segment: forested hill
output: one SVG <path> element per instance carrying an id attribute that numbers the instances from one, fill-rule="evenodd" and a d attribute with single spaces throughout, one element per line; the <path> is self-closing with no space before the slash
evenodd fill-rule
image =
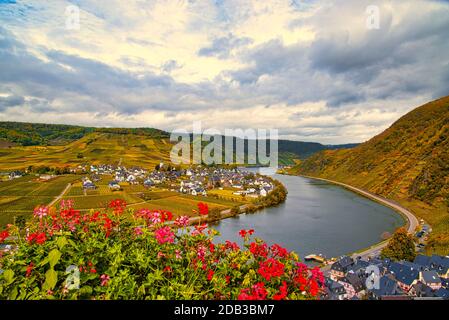
<path id="1" fill-rule="evenodd" d="M 291 170 L 292 173 L 322 177 L 347 183 L 396 200 L 406 205 L 435 226 L 434 241 L 437 236 L 439 244 L 435 246 L 447 253 L 449 252 L 449 215 L 448 211 L 449 203 L 449 97 L 444 97 L 415 109 L 398 120 L 388 129 L 366 142 L 350 150 L 343 150 L 323 151 L 315 154 Z"/>

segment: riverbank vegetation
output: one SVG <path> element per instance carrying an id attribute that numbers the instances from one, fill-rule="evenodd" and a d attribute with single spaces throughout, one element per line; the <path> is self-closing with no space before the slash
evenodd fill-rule
<path id="1" fill-rule="evenodd" d="M 0 255 L 0 299 L 200 299 L 241 299 L 245 300 L 272 299 L 317 299 L 324 284 L 323 275 L 317 267 L 311 269 L 298 261 L 297 255 L 276 244 L 270 246 L 262 240 L 253 238 L 254 230 L 241 230 L 240 235 L 244 240 L 244 247 L 240 248 L 236 243 L 228 241 L 216 244 L 212 241 L 217 232 L 201 224 L 188 229 L 189 217 L 181 216 L 173 220 L 173 215 L 167 211 L 142 209 L 137 211 L 130 209 L 121 199 L 110 202 L 107 209 L 98 211 L 94 210 L 83 213 L 74 209 L 70 201 L 66 201 L 59 211 L 45 207 L 36 208 L 32 219 L 22 228 L 12 225 L 0 230 L 0 243 L 5 242 L 12 247 Z M 197 210 L 198 214 L 207 218 L 210 209 L 203 203 Z M 174 221 L 168 226 L 167 221 Z"/>

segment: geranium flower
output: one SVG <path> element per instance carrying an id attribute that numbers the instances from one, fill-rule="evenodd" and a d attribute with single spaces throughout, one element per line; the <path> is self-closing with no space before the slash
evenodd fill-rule
<path id="1" fill-rule="evenodd" d="M 279 288 L 279 292 L 274 295 L 272 299 L 275 300 L 281 300 L 286 298 L 288 294 L 287 287 L 287 283 L 284 281 L 283 280 L 281 287 Z"/>
<path id="2" fill-rule="evenodd" d="M 259 244 L 255 242 L 252 242 L 250 245 L 249 249 L 252 254 L 256 257 L 261 257 L 266 258 L 268 255 L 268 248 L 266 243 Z"/>
<path id="3" fill-rule="evenodd" d="M 279 257 L 284 258 L 288 256 L 289 252 L 284 248 L 277 244 L 275 244 L 270 247 L 273 257 Z"/>
<path id="4" fill-rule="evenodd" d="M 214 271 L 210 269 L 207 274 L 207 280 L 210 281 L 212 280 L 214 273 Z"/>
<path id="5" fill-rule="evenodd" d="M 143 234 L 143 230 L 142 227 L 138 227 L 134 228 L 134 233 L 137 237 L 138 236 Z"/>
<path id="6" fill-rule="evenodd" d="M 189 225 L 189 217 L 187 216 L 181 216 L 177 218 L 176 218 L 174 222 L 175 225 L 181 227 L 185 227 Z"/>
<path id="7" fill-rule="evenodd" d="M 264 282 L 260 282 L 252 286 L 251 290 L 247 288 L 246 289 L 242 289 L 238 297 L 238 300 L 265 300 L 267 296 L 267 291 L 264 286 Z"/>
<path id="8" fill-rule="evenodd" d="M 192 236 L 196 236 L 204 233 L 202 232 L 207 228 L 207 224 L 203 224 L 201 225 L 196 225 L 194 226 L 195 230 L 193 230 L 192 235 Z"/>
<path id="9" fill-rule="evenodd" d="M 252 229 L 247 230 L 243 229 L 239 231 L 239 235 L 243 238 L 245 238 L 247 235 L 251 236 L 254 232 L 254 230 Z"/>
<path id="10" fill-rule="evenodd" d="M 29 244 L 33 244 L 32 243 L 42 244 L 46 242 L 46 235 L 43 231 L 42 233 L 34 233 L 30 234 L 27 238 L 27 242 L 28 240 Z"/>
<path id="11" fill-rule="evenodd" d="M 30 276 L 34 266 L 33 262 L 29 262 L 31 263 L 27 266 L 26 273 L 26 277 L 29 277 Z"/>
<path id="12" fill-rule="evenodd" d="M 1 232 L 0 233 L 0 243 L 4 242 L 10 235 L 8 231 L 9 230 L 5 230 Z"/>
<path id="13" fill-rule="evenodd" d="M 199 214 L 202 215 L 208 215 L 209 211 L 209 208 L 207 204 L 205 203 L 200 202 L 196 205 L 198 206 Z"/>
<path id="14" fill-rule="evenodd" d="M 100 276 L 101 282 L 101 286 L 107 286 L 110 279 L 110 277 L 108 275 L 104 274 Z"/>
<path id="15" fill-rule="evenodd" d="M 47 216 L 49 212 L 49 208 L 45 206 L 39 206 L 35 208 L 33 213 L 35 217 L 39 217 L 37 218 L 41 219 L 45 216 Z"/>
<path id="16" fill-rule="evenodd" d="M 259 274 L 268 281 L 273 277 L 277 277 L 282 275 L 284 272 L 284 264 L 283 264 L 277 260 L 272 258 L 270 258 L 260 264 L 258 271 Z"/>
<path id="17" fill-rule="evenodd" d="M 206 253 L 206 247 L 203 245 L 199 245 L 197 248 L 197 255 L 200 260 L 204 261 Z"/>
<path id="18" fill-rule="evenodd" d="M 167 227 L 163 227 L 155 231 L 155 237 L 159 244 L 168 243 L 173 243 L 174 241 L 175 235 L 171 229 L 170 227 L 166 226 Z"/>

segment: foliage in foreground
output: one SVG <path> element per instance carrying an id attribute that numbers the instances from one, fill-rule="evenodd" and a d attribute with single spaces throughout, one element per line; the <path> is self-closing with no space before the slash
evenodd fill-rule
<path id="1" fill-rule="evenodd" d="M 244 248 L 240 248 L 236 243 L 228 241 L 217 244 L 212 241 L 216 232 L 201 224 L 189 227 L 189 217 L 182 216 L 173 221 L 171 212 L 142 209 L 136 213 L 128 209 L 122 200 L 111 201 L 108 210 L 82 213 L 74 209 L 71 201 L 63 203 L 59 212 L 52 208 L 40 207 L 35 210 L 33 218 L 23 230 L 11 225 L 0 233 L 0 244 L 6 241 L 13 247 L 7 251 L 0 252 L 0 299 L 313 299 L 318 296 L 323 285 L 323 276 L 318 268 L 311 269 L 299 262 L 297 255 L 276 244 L 269 246 L 260 239 L 252 239 L 253 230 L 240 230 L 240 236 L 244 238 Z M 200 222 L 207 219 L 208 205 L 199 204 Z"/>

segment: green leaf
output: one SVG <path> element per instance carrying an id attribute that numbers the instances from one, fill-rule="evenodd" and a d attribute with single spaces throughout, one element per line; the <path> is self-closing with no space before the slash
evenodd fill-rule
<path id="1" fill-rule="evenodd" d="M 54 267 L 58 262 L 61 256 L 61 252 L 59 250 L 55 249 L 54 249 L 49 253 L 48 258 L 48 260 L 50 264 L 50 266 L 53 270 Z"/>
<path id="2" fill-rule="evenodd" d="M 46 279 L 44 284 L 43 287 L 46 290 L 51 290 L 56 286 L 57 282 L 57 272 L 52 268 L 46 272 L 45 277 Z"/>
<path id="3" fill-rule="evenodd" d="M 5 270 L 3 274 L 3 277 L 6 283 L 6 285 L 10 285 L 14 280 L 14 271 L 10 269 L 6 270 Z"/>
<path id="4" fill-rule="evenodd" d="M 69 243 L 66 238 L 67 237 L 59 237 L 56 242 L 56 245 L 57 243 L 59 249 L 62 250 L 64 246 L 68 244 Z"/>

